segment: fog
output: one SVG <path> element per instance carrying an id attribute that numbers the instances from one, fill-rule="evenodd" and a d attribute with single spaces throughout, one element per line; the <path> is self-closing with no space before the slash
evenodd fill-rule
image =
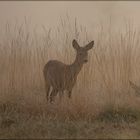
<path id="1" fill-rule="evenodd" d="M 99 24 L 100 23 L 107 24 L 111 16 L 112 26 L 116 27 L 120 26 L 123 22 L 127 20 L 131 20 L 136 27 L 139 27 L 140 21 L 139 17 L 140 9 L 140 2 L 138 1 L 111 1 L 80 1 L 51 1 L 40 1 L 42 2 L 36 1 L 28 1 L 30 2 L 24 1 L 10 1 L 12 2 L 6 1 L 7 2 L 1 1 L 0 4 L 0 19 L 1 25 L 8 21 L 9 22 L 14 22 L 15 20 L 19 22 L 23 22 L 24 18 L 26 17 L 29 21 L 35 25 L 45 25 L 45 26 L 53 28 L 55 26 L 59 24 L 60 18 L 60 17 L 64 17 L 68 15 L 72 18 L 77 18 L 79 23 L 82 25 L 87 26 L 85 27 L 90 28 Z"/>

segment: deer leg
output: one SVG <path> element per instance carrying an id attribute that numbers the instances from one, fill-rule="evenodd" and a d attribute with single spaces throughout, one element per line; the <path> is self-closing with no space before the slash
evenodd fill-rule
<path id="1" fill-rule="evenodd" d="M 49 100 L 49 95 L 50 89 L 50 85 L 47 84 L 47 82 L 45 86 L 46 92 L 46 98 L 48 102 Z"/>
<path id="2" fill-rule="evenodd" d="M 50 101 L 51 103 L 55 100 L 54 99 L 58 92 L 58 90 L 53 88 L 53 89 L 50 95 Z"/>

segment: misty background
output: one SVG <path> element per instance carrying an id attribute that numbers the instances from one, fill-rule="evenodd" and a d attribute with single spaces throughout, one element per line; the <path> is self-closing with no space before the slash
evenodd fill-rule
<path id="1" fill-rule="evenodd" d="M 72 18 L 77 18 L 78 22 L 83 26 L 84 26 L 90 30 L 92 28 L 93 30 L 101 23 L 105 25 L 109 24 L 108 23 L 111 18 L 111 23 L 113 28 L 117 28 L 122 26 L 123 23 L 126 23 L 126 21 L 131 21 L 136 28 L 139 28 L 140 22 L 139 16 L 140 10 L 140 2 L 138 1 L 85 1 L 40 1 L 42 2 L 36 1 L 11 1 L 13 2 L 5 1 L 7 2 L 1 1 L 0 4 L 0 25 L 2 26 L 7 22 L 13 22 L 13 24 L 16 20 L 17 22 L 22 23 L 26 17 L 27 20 L 33 24 L 36 28 L 41 25 L 44 25 L 45 27 L 52 28 L 58 25 L 59 25 L 60 19 L 68 15 Z"/>
<path id="2" fill-rule="evenodd" d="M 0 138 L 59 138 L 63 139 L 94 138 L 118 138 L 116 139 L 140 138 L 140 49 L 140 22 L 139 18 L 140 8 L 140 1 L 61 1 L 0 1 Z M 50 60 L 58 60 L 66 64 L 72 64 L 76 56 L 76 52 L 72 46 L 72 39 L 76 39 L 80 46 L 84 46 L 93 39 L 95 44 L 93 49 L 88 52 L 88 63 L 84 65 L 78 75 L 77 80 L 72 92 L 72 98 L 70 101 L 65 94 L 61 104 L 57 96 L 54 104 L 48 104 L 46 97 L 43 69 L 46 63 Z"/>

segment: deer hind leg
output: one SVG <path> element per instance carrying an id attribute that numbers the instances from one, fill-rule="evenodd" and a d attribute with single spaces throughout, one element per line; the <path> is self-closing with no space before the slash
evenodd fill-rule
<path id="1" fill-rule="evenodd" d="M 50 101 L 51 103 L 55 100 L 54 99 L 58 92 L 58 90 L 53 88 L 53 89 L 50 95 Z"/>
<path id="2" fill-rule="evenodd" d="M 50 86 L 46 80 L 45 83 L 46 96 L 47 101 L 49 101 L 49 98 Z"/>

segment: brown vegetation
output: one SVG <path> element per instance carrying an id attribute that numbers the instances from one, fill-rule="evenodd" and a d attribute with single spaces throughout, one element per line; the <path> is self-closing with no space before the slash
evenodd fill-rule
<path id="1" fill-rule="evenodd" d="M 139 128 L 140 118 L 140 100 L 130 86 L 129 81 L 133 81 L 139 85 L 140 77 L 139 67 L 140 61 L 140 42 L 139 40 L 140 32 L 135 30 L 130 24 L 126 24 L 126 30 L 121 32 L 112 30 L 111 27 L 106 31 L 102 26 L 91 35 L 87 35 L 86 29 L 77 24 L 76 19 L 74 24 L 70 24 L 67 20 L 64 20 L 59 27 L 53 30 L 49 30 L 44 27 L 42 34 L 36 33 L 36 30 L 29 31 L 29 26 L 27 22 L 22 25 L 15 25 L 7 24 L 3 30 L 3 34 L 0 38 L 0 121 L 0 138 L 140 138 Z M 60 104 L 58 99 L 54 104 L 51 105 L 46 102 L 45 88 L 43 76 L 43 66 L 51 59 L 56 59 L 68 64 L 72 63 L 75 55 L 71 43 L 74 37 L 82 44 L 94 39 L 95 41 L 95 46 L 94 51 L 89 52 L 89 61 L 83 68 L 77 79 L 78 81 L 73 90 L 73 96 L 71 100 L 68 100 L 66 96 L 64 98 L 61 104 Z"/>

